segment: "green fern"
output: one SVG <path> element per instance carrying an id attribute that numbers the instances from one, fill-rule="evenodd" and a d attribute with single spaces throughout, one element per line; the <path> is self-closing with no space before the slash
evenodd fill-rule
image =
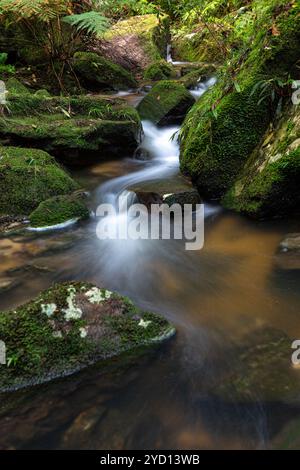
<path id="1" fill-rule="evenodd" d="M 85 32 L 89 34 L 93 34 L 100 35 L 104 34 L 107 29 L 109 28 L 110 24 L 106 17 L 95 11 L 91 11 L 80 14 L 65 16 L 63 19 L 64 22 L 69 24 L 74 27 L 80 32 Z"/>
<path id="2" fill-rule="evenodd" d="M 61 15 L 67 14 L 68 10 L 68 1 L 60 0 L 0 0 L 0 14 L 5 16 L 12 15 L 16 21 L 20 21 L 22 19 L 30 19 L 34 18 L 41 21 L 48 22 L 52 20 Z"/>

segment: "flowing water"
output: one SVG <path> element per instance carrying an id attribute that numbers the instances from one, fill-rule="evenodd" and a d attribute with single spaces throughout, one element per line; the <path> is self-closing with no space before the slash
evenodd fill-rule
<path id="1" fill-rule="evenodd" d="M 299 230 L 299 220 L 254 222 L 206 203 L 205 244 L 201 251 L 186 251 L 182 240 L 99 240 L 96 236 L 96 218 L 58 231 L 16 233 L 0 240 L 0 278 L 10 282 L 9 290 L 0 294 L 0 309 L 9 309 L 33 297 L 53 282 L 74 279 L 90 281 L 129 296 L 141 307 L 161 313 L 176 325 L 177 335 L 167 343 L 137 356 L 128 355 L 91 368 L 68 378 L 2 397 L 0 413 L 0 448 L 148 449 L 153 448 L 261 448 L 275 446 L 279 436 L 291 420 L 300 419 L 300 407 L 283 403 L 264 403 L 255 396 L 247 403 L 214 398 L 211 392 L 213 385 L 231 365 L 229 350 L 246 335 L 265 326 L 280 329 L 294 338 L 300 338 L 299 306 L 300 302 L 298 271 L 285 270 L 277 264 L 277 246 L 286 233 Z M 95 211 L 99 203 L 108 202 L 117 205 L 121 195 L 137 186 L 141 188 L 162 183 L 170 187 L 182 184 L 178 166 L 179 149 L 176 137 L 177 127 L 159 129 L 148 122 L 143 122 L 145 136 L 141 147 L 147 159 L 123 159 L 99 163 L 88 169 L 74 172 L 75 176 L 90 193 L 91 210 Z"/>

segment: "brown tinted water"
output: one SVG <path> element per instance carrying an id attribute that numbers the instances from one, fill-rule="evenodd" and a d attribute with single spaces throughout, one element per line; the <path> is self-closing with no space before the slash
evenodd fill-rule
<path id="1" fill-rule="evenodd" d="M 186 251 L 182 240 L 146 240 L 133 242 L 101 241 L 96 238 L 96 220 L 80 223 L 62 231 L 36 233 L 27 231 L 0 238 L 0 277 L 12 282 L 10 289 L 0 294 L 0 309 L 10 309 L 33 297 L 53 282 L 74 279 L 91 281 L 130 296 L 139 306 L 162 313 L 176 325 L 177 335 L 167 343 L 150 351 L 143 351 L 102 364 L 67 378 L 2 397 L 0 413 L 0 448 L 116 449 L 261 448 L 282 446 L 291 425 L 299 428 L 300 408 L 297 401 L 289 405 L 283 401 L 265 402 L 253 395 L 250 401 L 242 402 L 214 398 L 213 385 L 231 365 L 230 348 L 250 333 L 268 326 L 281 330 L 293 338 L 300 338 L 300 308 L 299 271 L 283 269 L 278 264 L 278 245 L 286 233 L 300 231 L 299 220 L 256 222 L 209 205 L 205 225 L 205 243 L 202 251 Z M 145 170 L 153 170 L 152 163 L 121 159 L 102 163 L 73 174 L 91 194 L 90 205 L 94 211 L 103 194 L 110 190 L 123 190 L 127 182 L 138 179 L 146 183 Z M 173 161 L 164 167 L 159 177 L 178 178 L 178 168 Z"/>

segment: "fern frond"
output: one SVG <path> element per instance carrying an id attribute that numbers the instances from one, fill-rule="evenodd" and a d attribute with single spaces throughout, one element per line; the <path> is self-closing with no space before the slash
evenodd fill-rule
<path id="1" fill-rule="evenodd" d="M 69 10 L 70 5 L 70 1 L 60 0 L 0 0 L 0 15 L 6 16 L 10 15 L 14 15 L 17 20 L 26 19 L 30 19 L 34 18 L 40 21 L 48 22 L 59 16 L 67 14 Z"/>
<path id="2" fill-rule="evenodd" d="M 62 20 L 74 27 L 80 32 L 84 31 L 89 34 L 94 34 L 100 36 L 106 32 L 110 25 L 108 19 L 99 13 L 95 11 L 91 11 L 80 14 L 65 16 Z"/>

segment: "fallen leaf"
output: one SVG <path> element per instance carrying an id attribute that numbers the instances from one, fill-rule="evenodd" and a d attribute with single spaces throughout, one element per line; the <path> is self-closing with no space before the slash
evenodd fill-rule
<path id="1" fill-rule="evenodd" d="M 280 32 L 276 25 L 274 24 L 273 23 L 272 30 L 272 35 L 275 36 L 280 36 Z"/>

